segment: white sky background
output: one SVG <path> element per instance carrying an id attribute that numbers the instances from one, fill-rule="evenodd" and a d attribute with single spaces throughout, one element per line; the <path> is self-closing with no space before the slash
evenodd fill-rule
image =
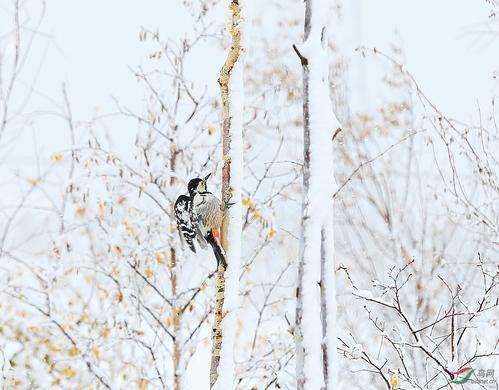
<path id="1" fill-rule="evenodd" d="M 372 0 L 349 1 L 353 12 L 349 12 L 349 4 L 345 4 L 345 22 L 340 27 L 346 41 L 337 43 L 353 49 L 359 45 L 387 49 L 393 40 L 402 46 L 406 56 L 408 69 L 412 71 L 428 94 L 445 110 L 452 114 L 469 114 L 477 99 L 489 97 L 493 86 L 496 90 L 499 84 L 491 82 L 493 71 L 499 68 L 499 38 L 485 31 L 488 11 L 485 1 L 447 0 L 443 1 L 421 0 L 416 1 Z M 57 47 L 51 45 L 45 61 L 43 76 L 40 80 L 39 89 L 51 96 L 57 96 L 62 81 L 67 82 L 79 112 L 83 115 L 91 113 L 96 106 L 106 107 L 111 94 L 125 100 L 131 95 L 139 95 L 140 91 L 128 68 L 145 62 L 147 53 L 137 39 L 140 26 L 163 31 L 171 36 L 176 36 L 187 26 L 182 22 L 187 20 L 174 1 L 149 1 L 143 2 L 116 0 L 88 0 L 84 2 L 47 0 L 47 17 L 43 29 L 54 36 Z M 254 11 L 259 12 L 266 2 L 254 6 Z M 362 90 L 352 90 L 352 96 L 364 94 Z M 355 57 L 359 56 L 353 51 L 344 55 Z M 369 80 L 370 73 L 367 69 L 364 80 Z"/>
<path id="2" fill-rule="evenodd" d="M 495 34 L 491 34 L 487 22 L 489 8 L 485 1 L 445 0 L 438 1 L 350 0 L 344 4 L 344 18 L 342 23 L 332 28 L 341 41 L 337 43 L 354 66 L 358 65 L 359 75 L 349 86 L 353 100 L 359 104 L 359 108 L 369 108 L 381 98 L 373 80 L 379 76 L 374 68 L 364 65 L 354 49 L 360 45 L 387 50 L 394 41 L 404 50 L 407 68 L 412 72 L 428 95 L 448 114 L 465 120 L 476 114 L 477 103 L 486 104 L 491 95 L 499 87 L 499 81 L 491 79 L 499 67 L 499 40 Z M 138 41 L 138 35 L 141 26 L 160 31 L 165 35 L 176 37 L 186 28 L 187 19 L 176 1 L 87 0 L 83 2 L 48 0 L 46 17 L 40 30 L 54 37 L 46 48 L 39 39 L 34 60 L 30 65 L 35 72 L 41 58 L 43 62 L 36 86 L 37 90 L 61 102 L 61 83 L 66 82 L 76 119 L 87 119 L 98 111 L 111 111 L 115 108 L 110 96 L 116 96 L 123 104 L 138 108 L 142 95 L 141 88 L 132 76 L 129 68 L 147 63 L 148 49 Z M 217 72 L 222 59 L 218 58 L 213 61 L 203 61 L 203 65 L 194 68 L 212 87 L 216 85 Z M 0 6 L 0 32 L 11 9 L 11 2 L 3 0 Z M 41 96 L 34 96 L 31 107 L 47 107 L 47 101 Z M 266 2 L 262 0 L 253 6 L 253 12 L 264 12 Z"/>
<path id="3" fill-rule="evenodd" d="M 358 20 L 342 26 L 346 35 L 350 29 L 352 35 L 344 40 L 369 47 L 375 47 L 389 53 L 391 41 L 402 47 L 406 60 L 405 66 L 415 77 L 422 88 L 438 107 L 451 116 L 467 120 L 472 113 L 476 119 L 477 101 L 482 105 L 489 103 L 491 94 L 498 90 L 499 82 L 493 79 L 493 75 L 499 68 L 499 41 L 497 31 L 497 20 L 488 23 L 489 8 L 485 1 L 430 1 L 398 1 L 384 0 L 379 1 L 359 0 L 353 2 L 353 12 L 349 14 Z M 365 83 L 361 83 L 358 90 L 352 90 L 352 98 L 362 99 Z M 360 79 L 369 84 L 373 73 L 364 65 L 364 76 Z M 368 87 L 368 96 L 372 99 L 377 96 L 377 92 Z"/>

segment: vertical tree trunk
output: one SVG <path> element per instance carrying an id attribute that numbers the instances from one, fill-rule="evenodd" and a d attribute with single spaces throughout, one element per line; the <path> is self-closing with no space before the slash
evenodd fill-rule
<path id="1" fill-rule="evenodd" d="M 295 333 L 296 341 L 296 362 L 297 388 L 301 390 L 334 389 L 336 380 L 336 334 L 335 329 L 336 311 L 333 225 L 333 197 L 334 190 L 332 137 L 340 125 L 333 111 L 329 93 L 328 72 L 328 42 L 326 26 L 331 10 L 330 0 L 307 0 L 305 12 L 304 43 L 294 48 L 301 61 L 303 74 L 303 105 L 304 149 L 302 227 L 298 276 L 296 319 Z"/>
<path id="2" fill-rule="evenodd" d="M 242 33 L 241 0 L 232 0 L 229 5 L 231 13 L 231 22 L 229 28 L 232 40 L 230 49 L 226 60 L 221 70 L 219 79 L 223 111 L 222 123 L 223 131 L 223 159 L 224 163 L 222 177 L 222 206 L 224 210 L 221 239 L 228 265 L 227 273 L 221 264 L 217 270 L 216 287 L 215 320 L 213 328 L 212 341 L 212 355 L 210 373 L 210 388 L 224 390 L 233 388 L 234 376 L 233 351 L 235 332 L 235 318 L 238 305 L 242 222 L 241 197 L 243 166 L 242 118 L 243 112 L 243 70 L 241 37 Z"/>
<path id="3" fill-rule="evenodd" d="M 178 344 L 178 337 L 180 325 L 179 320 L 178 312 L 178 308 L 176 303 L 176 299 L 174 299 L 172 309 L 172 322 L 173 328 L 172 333 L 175 338 L 173 341 L 173 352 L 172 356 L 173 360 L 173 390 L 180 390 L 180 376 L 179 372 L 180 352 L 180 348 Z M 170 268 L 171 272 L 170 277 L 171 281 L 172 295 L 175 298 L 177 295 L 177 280 L 176 257 L 176 252 L 173 246 L 170 250 Z"/>
<path id="4" fill-rule="evenodd" d="M 173 245 L 170 249 L 170 279 L 173 301 L 171 317 L 172 315 L 172 323 L 173 327 L 172 332 L 175 338 L 173 342 L 172 364 L 173 366 L 173 390 L 180 390 L 180 375 L 179 371 L 180 353 L 180 349 L 178 337 L 180 326 L 180 320 L 178 314 L 178 309 L 176 301 L 177 293 L 177 279 L 176 256 L 176 251 Z M 176 166 L 177 152 L 174 148 L 170 147 L 171 154 L 170 159 L 170 166 L 171 172 L 176 172 Z M 176 179 L 173 174 L 170 178 L 170 185 L 172 188 L 175 184 Z"/>

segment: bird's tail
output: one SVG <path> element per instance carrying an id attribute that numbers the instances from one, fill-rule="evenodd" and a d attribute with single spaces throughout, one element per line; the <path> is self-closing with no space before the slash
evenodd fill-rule
<path id="1" fill-rule="evenodd" d="M 210 231 L 205 238 L 208 243 L 209 243 L 213 250 L 217 261 L 217 269 L 220 264 L 222 264 L 225 270 L 227 267 L 227 263 L 225 257 L 224 252 L 218 241 L 214 237 L 212 232 Z"/>

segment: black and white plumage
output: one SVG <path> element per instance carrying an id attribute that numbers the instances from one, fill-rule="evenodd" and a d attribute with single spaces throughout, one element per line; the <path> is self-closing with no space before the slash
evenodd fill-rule
<path id="1" fill-rule="evenodd" d="M 178 227 L 181 240 L 186 242 L 190 249 L 196 253 L 194 242 L 195 237 L 202 248 L 205 247 L 207 241 L 213 249 L 218 265 L 222 264 L 226 268 L 226 263 L 224 253 L 220 243 L 220 229 L 223 215 L 219 199 L 213 194 L 207 190 L 207 181 L 210 176 L 210 174 L 203 178 L 193 178 L 188 184 L 188 189 L 189 195 L 180 195 L 176 201 L 174 208 Z"/>
<path id="2" fill-rule="evenodd" d="M 176 217 L 177 226 L 179 234 L 180 240 L 183 244 L 185 242 L 191 250 L 195 253 L 196 251 L 195 246 L 193 242 L 196 236 L 196 232 L 197 226 L 193 221 L 191 217 L 192 203 L 191 199 L 185 195 L 180 195 L 175 202 L 174 209 Z"/>

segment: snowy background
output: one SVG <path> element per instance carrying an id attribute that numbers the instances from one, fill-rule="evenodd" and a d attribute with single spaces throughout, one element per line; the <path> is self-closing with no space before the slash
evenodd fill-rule
<path id="1" fill-rule="evenodd" d="M 208 381 L 214 261 L 209 252 L 193 255 L 181 249 L 171 215 L 171 204 L 192 176 L 214 172 L 211 189 L 218 194 L 221 176 L 219 73 L 228 44 L 226 3 L 215 1 L 20 1 L 2 0 L 0 7 L 0 70 L 2 97 L 0 101 L 0 255 L 1 262 L 0 343 L 3 387 L 14 388 L 160 388 L 205 389 Z M 337 1 L 331 24 L 331 95 L 343 130 L 337 138 L 335 184 L 341 190 L 335 199 L 338 324 L 340 343 L 339 388 L 386 387 L 381 375 L 360 356 L 363 350 L 388 377 L 400 372 L 400 387 L 436 389 L 448 385 L 441 370 L 419 347 L 430 344 L 440 362 L 453 372 L 467 362 L 477 369 L 494 369 L 499 378 L 497 348 L 497 292 L 495 288 L 499 243 L 498 136 L 493 103 L 499 91 L 497 4 L 489 1 Z M 245 173 L 243 189 L 243 249 L 241 277 L 241 314 L 236 323 L 236 385 L 237 389 L 295 388 L 293 327 L 296 268 L 300 232 L 302 140 L 301 115 L 301 67 L 291 45 L 302 41 L 303 1 L 259 1 L 249 5 L 250 35 L 245 72 Z M 412 260 L 410 281 L 403 291 L 402 306 L 417 329 L 455 306 L 457 335 L 465 329 L 459 345 L 447 337 L 451 321 L 442 320 L 419 344 L 404 351 L 406 369 L 389 340 L 411 344 L 399 316 L 376 305 L 390 298 L 392 276 Z M 15 28 L 16 3 L 19 7 L 19 36 Z M 20 42 L 20 58 L 15 68 L 16 42 Z"/>

